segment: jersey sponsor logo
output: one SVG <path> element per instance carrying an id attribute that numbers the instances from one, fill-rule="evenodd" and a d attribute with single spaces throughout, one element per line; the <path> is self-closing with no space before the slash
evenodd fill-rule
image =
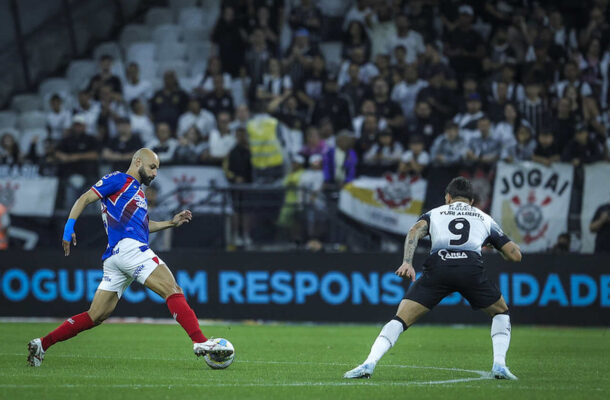
<path id="1" fill-rule="evenodd" d="M 437 254 L 439 255 L 439 256 L 443 261 L 461 259 L 467 259 L 468 255 L 464 252 L 455 252 L 449 251 L 445 249 L 440 249 Z"/>
<path id="2" fill-rule="evenodd" d="M 103 184 L 103 180 L 100 179 L 95 185 L 97 187 L 101 187 Z"/>
<path id="3" fill-rule="evenodd" d="M 145 199 L 141 194 L 141 190 L 134 198 L 135 202 L 136 200 L 136 205 L 140 208 L 147 210 L 147 204 Z"/>
<path id="4" fill-rule="evenodd" d="M 145 266 L 143 265 L 139 265 L 135 270 L 133 274 L 133 278 L 135 279 L 139 278 L 138 277 L 141 273 Z"/>

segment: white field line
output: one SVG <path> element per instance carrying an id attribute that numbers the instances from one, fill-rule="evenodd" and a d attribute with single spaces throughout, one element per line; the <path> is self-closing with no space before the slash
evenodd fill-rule
<path id="1" fill-rule="evenodd" d="M 215 383 L 199 384 L 195 383 L 175 384 L 61 384 L 54 385 L 44 384 L 0 384 L 0 388 L 32 388 L 45 387 L 74 388 L 89 387 L 112 388 L 162 388 L 183 387 L 287 387 L 322 386 L 403 386 L 426 385 L 445 385 L 457 383 L 491 379 L 489 372 L 485 371 L 456 368 L 427 366 L 401 365 L 378 365 L 383 368 L 401 368 L 424 369 L 461 372 L 479 375 L 475 377 L 430 381 L 382 382 L 373 382 L 366 380 L 335 382 L 318 382 L 310 381 L 306 382 L 266 383 Z M 284 361 L 246 360 L 237 360 L 241 363 L 276 365 L 301 365 L 348 366 L 353 364 L 339 363 L 300 362 Z M 99 356 L 82 356 L 56 355 L 53 357 L 68 358 L 118 359 L 121 357 Z M 146 360 L 159 360 L 163 361 L 180 359 L 158 358 L 145 358 L 141 357 L 135 359 Z M 71 375 L 76 378 L 99 378 L 91 375 L 77 376 Z M 23 354 L 15 353 L 1 353 L 0 355 L 23 356 Z M 14 376 L 14 374 L 0 374 L 5 377 Z"/>

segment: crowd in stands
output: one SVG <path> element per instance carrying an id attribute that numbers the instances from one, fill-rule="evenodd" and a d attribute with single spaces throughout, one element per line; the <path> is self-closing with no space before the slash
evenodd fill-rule
<path id="1" fill-rule="evenodd" d="M 610 38 L 609 9 L 607 0 L 575 2 L 394 0 L 322 1 L 238 0 L 225 1 L 210 38 L 215 46 L 204 71 L 186 88 L 174 71 L 166 70 L 160 90 L 141 76 L 138 61 L 125 63 L 124 77 L 113 74 L 113 59 L 109 54 L 99 57 L 99 71 L 70 102 L 58 94 L 49 98 L 45 135 L 24 138 L 0 129 L 0 164 L 37 163 L 42 174 L 67 176 L 75 172 L 97 178 L 100 163 L 113 169 L 125 169 L 134 150 L 146 145 L 158 153 L 162 164 L 223 165 L 231 182 L 274 182 L 286 177 L 294 164 L 321 171 L 327 184 L 341 185 L 360 175 L 380 175 L 387 171 L 423 175 L 429 166 L 479 166 L 492 169 L 499 159 L 510 162 L 530 160 L 547 165 L 560 161 L 580 165 L 608 159 Z M 321 50 L 325 43 L 341 40 L 340 62 L 331 63 Z M 290 47 L 282 51 L 281 35 L 290 34 Z M 241 93 L 235 97 L 236 84 Z"/>

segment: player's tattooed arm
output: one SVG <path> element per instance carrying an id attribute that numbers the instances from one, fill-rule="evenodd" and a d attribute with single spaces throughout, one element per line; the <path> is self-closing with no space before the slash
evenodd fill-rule
<path id="1" fill-rule="evenodd" d="M 509 261 L 520 262 L 522 257 L 519 245 L 511 241 L 502 246 L 500 250 L 502 257 Z"/>
<path id="2" fill-rule="evenodd" d="M 428 225 L 426 220 L 420 220 L 410 229 L 407 236 L 405 240 L 404 249 L 404 253 L 403 262 L 407 262 L 412 265 L 413 256 L 419 240 L 428 234 Z"/>

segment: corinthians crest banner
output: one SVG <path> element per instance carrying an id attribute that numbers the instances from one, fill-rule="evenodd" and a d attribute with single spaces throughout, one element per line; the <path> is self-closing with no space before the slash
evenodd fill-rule
<path id="1" fill-rule="evenodd" d="M 53 215 L 58 187 L 58 178 L 53 177 L 23 178 L 0 178 L 0 203 L 6 206 L 11 215 L 20 216 L 45 217 L 49 217 Z"/>
<path id="2" fill-rule="evenodd" d="M 573 179 L 573 167 L 569 164 L 555 163 L 550 168 L 537 163 L 527 162 L 511 164 L 500 162 L 497 168 L 491 212 L 492 217 L 499 223 L 506 234 L 519 245 L 524 252 L 544 252 L 555 243 L 559 234 L 567 230 L 567 223 Z"/>
<path id="3" fill-rule="evenodd" d="M 389 174 L 381 178 L 361 177 L 344 186 L 340 193 L 339 208 L 342 212 L 354 219 L 379 229 L 398 234 L 406 234 L 422 212 L 427 183 L 424 178 Z"/>
<path id="4" fill-rule="evenodd" d="M 160 169 L 157 177 L 153 182 L 159 189 L 158 201 L 160 207 L 171 211 L 188 208 L 195 212 L 221 214 L 224 205 L 226 213 L 231 211 L 231 199 L 228 193 L 216 189 L 226 189 L 228 184 L 222 168 L 216 167 L 190 166 L 171 166 Z"/>

